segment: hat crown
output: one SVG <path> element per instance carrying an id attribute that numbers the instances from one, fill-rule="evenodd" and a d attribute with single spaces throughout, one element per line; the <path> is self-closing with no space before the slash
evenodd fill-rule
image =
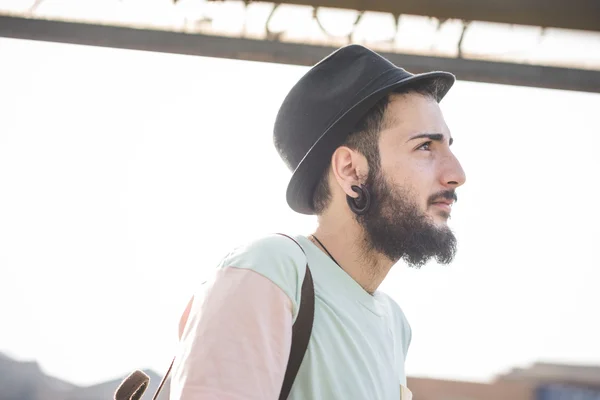
<path id="1" fill-rule="evenodd" d="M 277 115 L 274 128 L 274 144 L 279 154 L 290 170 L 294 171 L 300 162 L 321 136 L 342 114 L 353 106 L 352 101 L 358 101 L 357 95 L 368 86 L 368 84 L 386 72 L 392 70 L 405 72 L 407 78 L 412 75 L 371 50 L 359 45 L 348 45 L 332 53 L 310 69 L 293 87 L 284 100 Z"/>

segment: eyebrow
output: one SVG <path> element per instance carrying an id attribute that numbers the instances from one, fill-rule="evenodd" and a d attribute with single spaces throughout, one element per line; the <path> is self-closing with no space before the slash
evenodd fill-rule
<path id="1" fill-rule="evenodd" d="M 444 135 L 440 133 L 423 133 L 410 137 L 407 141 L 407 142 L 413 140 L 425 138 L 429 139 L 433 141 L 442 142 L 444 141 Z M 453 144 L 453 139 L 451 136 L 449 139 L 449 146 Z"/>

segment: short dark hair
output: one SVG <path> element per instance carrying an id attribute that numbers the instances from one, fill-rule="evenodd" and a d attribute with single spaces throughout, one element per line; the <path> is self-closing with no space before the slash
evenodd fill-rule
<path id="1" fill-rule="evenodd" d="M 376 171 L 380 165 L 380 157 L 378 143 L 379 133 L 387 127 L 385 125 L 386 121 L 385 114 L 390 101 L 391 94 L 400 94 L 417 93 L 432 99 L 439 101 L 441 92 L 445 86 L 444 82 L 438 79 L 435 79 L 428 82 L 417 82 L 411 85 L 406 86 L 387 95 L 379 101 L 362 117 L 348 136 L 342 146 L 346 146 L 364 155 L 367 160 L 370 170 Z M 331 197 L 331 193 L 328 180 L 328 169 L 326 169 L 317 183 L 312 196 L 312 205 L 314 212 L 318 215 L 322 214 L 329 204 Z"/>

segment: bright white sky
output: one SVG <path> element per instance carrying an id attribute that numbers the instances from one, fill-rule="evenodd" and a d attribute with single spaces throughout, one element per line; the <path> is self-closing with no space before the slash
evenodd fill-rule
<path id="1" fill-rule="evenodd" d="M 149 367 L 163 373 L 173 353 L 179 316 L 192 291 L 232 247 L 260 234 L 274 232 L 311 233 L 315 220 L 289 211 L 283 198 L 289 174 L 272 146 L 272 127 L 276 112 L 287 91 L 308 68 L 302 67 L 0 39 L 0 350 L 20 359 L 37 359 L 47 373 L 80 384 L 91 384 L 123 375 L 133 369 Z M 488 379 L 515 366 L 526 366 L 536 361 L 600 364 L 599 290 L 600 260 L 597 249 L 600 236 L 600 214 L 593 206 L 599 197 L 600 95 L 463 82 L 459 81 L 441 104 L 455 140 L 454 149 L 467 173 L 467 184 L 461 189 L 451 224 L 460 241 L 459 254 L 452 266 L 429 265 L 417 271 L 398 263 L 382 287 L 401 305 L 412 325 L 414 339 L 406 362 L 409 375 L 478 380 Z"/>

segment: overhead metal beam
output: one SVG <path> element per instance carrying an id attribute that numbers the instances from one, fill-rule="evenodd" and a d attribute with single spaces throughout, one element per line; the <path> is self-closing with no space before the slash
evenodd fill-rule
<path id="1" fill-rule="evenodd" d="M 527 25 L 578 30 L 600 31 L 600 0 L 594 0 L 437 0 L 287 0 L 270 0 L 276 3 L 347 9 L 362 11 L 371 11 L 391 13 L 397 15 L 405 14 L 434 17 L 442 20 L 449 19 L 459 19 L 467 21 L 482 21 L 499 23 Z"/>
<path id="2" fill-rule="evenodd" d="M 146 29 L 140 29 L 82 23 L 23 18 L 0 15 L 0 36 L 4 37 L 117 48 L 256 61 L 311 66 L 335 50 L 334 47 L 241 38 L 237 38 Z M 600 93 L 600 71 L 575 69 L 464 59 L 413 55 L 387 52 L 380 53 L 396 64 L 414 73 L 436 70 L 445 70 L 454 73 L 459 80 Z"/>

